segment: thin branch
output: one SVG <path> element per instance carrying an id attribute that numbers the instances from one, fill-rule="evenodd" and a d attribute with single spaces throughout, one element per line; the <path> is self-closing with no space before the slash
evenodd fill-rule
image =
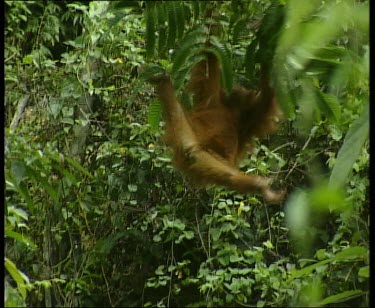
<path id="1" fill-rule="evenodd" d="M 292 167 L 289 171 L 285 178 L 285 181 L 297 166 L 298 164 L 298 163 L 296 160 Z M 310 134 L 309 138 L 307 140 L 301 150 L 302 151 L 306 149 L 311 140 L 312 136 L 312 134 Z"/>
<path id="2" fill-rule="evenodd" d="M 210 256 L 208 250 L 207 250 L 203 239 L 200 231 L 198 218 L 197 211 L 197 203 L 195 206 L 195 216 L 197 227 L 197 232 L 199 236 L 202 246 L 202 247 L 204 250 L 208 259 Z"/>
<path id="3" fill-rule="evenodd" d="M 10 125 L 10 132 L 13 134 L 16 129 L 23 115 L 30 98 L 30 94 L 28 94 L 24 97 L 23 101 L 18 104 L 18 107 L 16 112 Z"/>
<path id="4" fill-rule="evenodd" d="M 101 266 L 103 277 L 105 281 L 107 292 L 108 298 L 111 305 L 111 307 L 116 307 L 113 304 L 112 299 L 110 293 L 110 289 L 108 281 L 105 274 L 104 268 L 105 267 Z"/>

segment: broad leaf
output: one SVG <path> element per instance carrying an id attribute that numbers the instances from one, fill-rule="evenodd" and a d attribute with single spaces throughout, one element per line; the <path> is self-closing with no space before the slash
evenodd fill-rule
<path id="1" fill-rule="evenodd" d="M 338 153 L 337 159 L 331 174 L 330 179 L 330 184 L 337 187 L 341 186 L 344 184 L 350 173 L 354 164 L 360 153 L 364 144 L 368 137 L 369 131 L 369 107 L 367 104 L 363 109 L 362 113 L 358 119 L 354 121 L 352 125 L 349 129 L 342 146 Z"/>

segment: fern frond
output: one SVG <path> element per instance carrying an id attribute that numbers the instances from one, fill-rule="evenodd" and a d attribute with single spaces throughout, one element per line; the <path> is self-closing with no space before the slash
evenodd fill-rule
<path id="1" fill-rule="evenodd" d="M 148 58 L 152 58 L 154 54 L 155 48 L 155 6 L 150 4 L 151 5 L 147 5 L 145 14 L 146 22 L 146 57 Z"/>
<path id="2" fill-rule="evenodd" d="M 208 50 L 213 53 L 214 53 L 217 58 L 218 58 L 221 65 L 222 71 L 221 69 L 222 74 L 221 76 L 223 89 L 228 93 L 232 90 L 233 84 L 233 71 L 231 59 L 230 54 L 228 50 L 224 44 L 220 42 L 218 38 L 214 36 L 213 35 L 210 39 L 211 46 Z"/>
<path id="3" fill-rule="evenodd" d="M 159 127 L 159 124 L 161 117 L 162 110 L 160 101 L 158 100 L 154 100 L 149 107 L 148 112 L 148 123 L 150 126 L 152 131 L 157 131 Z"/>
<path id="4" fill-rule="evenodd" d="M 161 57 L 163 57 L 164 53 L 166 49 L 167 35 L 166 27 L 160 27 L 159 30 L 158 51 L 159 55 Z"/>
<path id="5" fill-rule="evenodd" d="M 185 23 L 184 6 L 183 2 L 181 3 L 175 3 L 175 8 L 174 6 L 176 19 L 177 31 L 177 39 L 181 39 L 184 33 L 185 27 Z"/>
<path id="6" fill-rule="evenodd" d="M 240 38 L 243 34 L 244 32 L 248 33 L 248 31 L 246 28 L 246 20 L 242 18 L 238 18 L 236 22 L 235 20 L 234 25 L 232 29 L 232 44 L 237 44 Z"/>
<path id="7" fill-rule="evenodd" d="M 184 92 L 183 90 L 180 96 L 180 101 L 184 108 L 187 110 L 191 109 L 193 107 L 193 103 L 192 94 L 189 92 L 185 90 Z"/>
<path id="8" fill-rule="evenodd" d="M 157 79 L 165 75 L 165 69 L 160 66 L 161 65 L 151 64 L 146 64 L 142 66 L 139 74 L 139 78 L 141 78 L 150 81 Z"/>
<path id="9" fill-rule="evenodd" d="M 255 63 L 257 63 L 258 62 L 257 55 L 256 51 L 258 46 L 258 42 L 259 41 L 255 40 L 248 45 L 246 50 L 244 66 L 245 68 L 246 76 L 249 80 L 253 80 L 255 77 Z"/>
<path id="10" fill-rule="evenodd" d="M 319 89 L 315 89 L 315 92 L 317 100 L 316 101 L 319 108 L 324 115 L 329 119 L 336 123 L 340 120 L 341 114 L 341 108 L 336 96 L 331 94 L 322 93 Z"/>
<path id="11" fill-rule="evenodd" d="M 187 78 L 190 74 L 191 69 L 199 62 L 206 59 L 205 55 L 202 53 L 205 49 L 200 46 L 197 46 L 198 49 L 195 49 L 188 57 L 185 62 L 183 67 L 176 71 L 172 72 L 172 78 L 174 81 L 174 86 L 176 90 L 179 90 L 187 79 Z"/>
<path id="12" fill-rule="evenodd" d="M 200 14 L 205 14 L 206 10 L 210 8 L 214 5 L 216 4 L 209 1 L 202 1 L 198 0 L 200 8 Z M 198 18 L 203 18 L 200 16 L 198 16 Z"/>
<path id="13" fill-rule="evenodd" d="M 281 28 L 284 21 L 285 11 L 285 6 L 281 5 L 275 0 L 268 8 L 266 11 L 257 35 L 259 39 L 259 48 L 262 52 L 260 55 L 260 60 L 261 64 L 270 66 L 268 64 L 272 62 Z"/>
<path id="14" fill-rule="evenodd" d="M 177 72 L 186 61 L 187 58 L 194 53 L 197 49 L 202 47 L 206 40 L 206 27 L 200 26 L 193 30 L 188 33 L 184 38 L 182 42 L 181 46 L 176 52 L 173 63 L 172 71 L 173 73 Z"/>
<path id="15" fill-rule="evenodd" d="M 122 1 L 118 1 L 114 2 L 114 1 L 110 4 L 112 4 L 114 9 L 118 10 L 131 7 L 135 7 L 139 8 L 140 6 L 140 1 L 136 0 L 126 0 Z"/>
<path id="16" fill-rule="evenodd" d="M 183 68 L 173 74 L 172 76 L 174 88 L 178 91 L 181 89 L 185 81 L 186 80 L 190 70 L 189 67 L 185 66 Z"/>
<path id="17" fill-rule="evenodd" d="M 199 3 L 201 2 L 197 1 L 192 1 L 193 15 L 195 20 L 199 18 L 200 14 L 200 8 Z"/>
<path id="18" fill-rule="evenodd" d="M 156 6 L 156 14 L 159 26 L 164 25 L 168 18 L 167 12 L 166 10 L 166 6 L 162 4 Z"/>
<path id="19" fill-rule="evenodd" d="M 177 31 L 177 24 L 175 11 L 174 6 L 175 8 L 175 4 L 172 0 L 172 2 L 166 2 L 166 7 L 168 15 L 168 30 L 167 47 L 168 49 L 173 47 L 174 44 L 176 39 Z"/>
<path id="20" fill-rule="evenodd" d="M 167 39 L 167 27 L 166 23 L 167 19 L 167 13 L 164 5 L 159 5 L 157 6 L 156 7 L 156 12 L 158 23 L 158 30 L 159 34 L 158 43 L 158 48 L 159 56 L 162 56 L 165 50 Z"/>
<path id="21" fill-rule="evenodd" d="M 189 24 L 192 18 L 192 13 L 190 9 L 190 6 L 188 5 L 184 5 L 183 7 L 186 24 L 187 23 Z"/>

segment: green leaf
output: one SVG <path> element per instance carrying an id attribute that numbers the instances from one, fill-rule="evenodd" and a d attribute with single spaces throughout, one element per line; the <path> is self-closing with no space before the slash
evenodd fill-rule
<path id="1" fill-rule="evenodd" d="M 33 63 L 33 59 L 32 55 L 28 55 L 26 56 L 22 59 L 22 63 L 27 64 L 31 64 Z"/>
<path id="2" fill-rule="evenodd" d="M 211 237 L 212 235 L 212 239 L 214 242 L 218 241 L 222 232 L 219 228 L 212 228 L 210 231 Z"/>
<path id="3" fill-rule="evenodd" d="M 9 281 L 5 280 L 5 286 L 4 293 L 5 301 L 4 303 L 5 307 L 9 308 L 12 307 L 18 308 L 19 307 L 27 307 L 25 300 L 23 299 L 21 295 L 18 291 L 17 288 L 13 288 L 8 282 Z"/>
<path id="4" fill-rule="evenodd" d="M 5 257 L 5 267 L 6 269 L 13 279 L 17 284 L 17 286 L 18 290 L 23 298 L 24 299 L 26 299 L 27 291 L 27 289 L 30 289 L 31 287 L 29 280 L 27 276 L 17 269 L 16 265 L 9 259 Z"/>
<path id="5" fill-rule="evenodd" d="M 26 211 L 20 208 L 15 207 L 13 206 L 9 206 L 8 204 L 7 209 L 7 216 L 18 216 L 22 219 L 20 220 L 28 220 L 28 215 Z"/>
<path id="6" fill-rule="evenodd" d="M 337 189 L 330 186 L 326 185 L 326 181 L 322 181 L 320 184 L 313 188 L 309 194 L 309 200 L 312 207 L 319 211 L 343 211 L 347 209 L 349 203 L 345 202 L 345 196 L 341 189 Z"/>
<path id="7" fill-rule="evenodd" d="M 242 16 L 241 16 L 238 14 L 236 14 L 237 19 L 233 27 L 232 28 L 232 43 L 233 45 L 238 44 L 241 35 L 242 36 L 245 32 L 247 36 L 248 31 L 246 26 L 247 20 L 247 19 Z"/>
<path id="8" fill-rule="evenodd" d="M 172 2 L 166 2 L 168 17 L 168 28 L 169 32 L 168 33 L 167 44 L 167 48 L 171 48 L 175 47 L 173 46 L 175 42 L 177 33 L 177 23 L 175 9 L 175 2 L 171 1 Z"/>
<path id="9" fill-rule="evenodd" d="M 321 261 L 298 270 L 293 270 L 291 273 L 290 279 L 294 279 L 299 278 L 310 275 L 313 271 L 317 268 L 333 261 L 333 259 L 327 259 L 322 261 Z"/>
<path id="10" fill-rule="evenodd" d="M 174 81 L 174 85 L 175 89 L 179 90 L 182 86 L 187 78 L 192 68 L 199 62 L 206 59 L 206 57 L 202 54 L 201 50 L 203 49 L 198 49 L 198 51 L 193 55 L 186 60 L 186 62 L 182 68 L 173 74 L 172 77 Z"/>
<path id="11" fill-rule="evenodd" d="M 48 192 L 49 196 L 52 198 L 55 203 L 59 203 L 59 200 L 60 196 L 57 192 L 57 191 L 53 186 L 49 184 L 46 178 L 42 176 L 39 172 L 34 170 L 31 168 L 27 168 L 27 171 L 29 175 L 33 177 L 36 181 L 40 183 L 44 189 Z"/>
<path id="12" fill-rule="evenodd" d="M 360 268 L 358 272 L 358 274 L 360 277 L 369 278 L 369 266 L 365 266 L 361 268 Z"/>
<path id="13" fill-rule="evenodd" d="M 163 275 L 165 274 L 164 271 L 165 266 L 163 265 L 159 265 L 157 269 L 155 270 L 155 274 L 161 276 L 159 275 Z"/>
<path id="14" fill-rule="evenodd" d="M 115 9 L 120 9 L 132 7 L 139 7 L 141 3 L 137 0 L 123 0 L 121 1 L 112 1 L 112 4 Z"/>
<path id="15" fill-rule="evenodd" d="M 74 119 L 65 117 L 64 118 L 60 120 L 60 122 L 65 124 L 74 125 Z"/>
<path id="16" fill-rule="evenodd" d="M 270 249 L 274 249 L 274 247 L 271 241 L 267 240 L 268 241 L 263 242 L 263 244 L 266 248 Z"/>
<path id="17" fill-rule="evenodd" d="M 184 7 L 184 3 L 182 2 L 175 2 L 175 11 L 177 30 L 177 38 L 180 39 L 182 38 L 184 32 L 185 26 L 185 20 Z"/>
<path id="18" fill-rule="evenodd" d="M 155 64 L 146 64 L 142 66 L 139 77 L 143 79 L 151 81 L 156 78 L 157 79 L 165 75 L 165 71 L 164 68 L 159 65 Z"/>
<path id="19" fill-rule="evenodd" d="M 226 47 L 218 38 L 213 36 L 210 39 L 212 46 L 209 50 L 214 53 L 219 60 L 221 64 L 221 76 L 223 89 L 228 93 L 232 90 L 233 84 L 233 70 L 232 66 L 231 57 L 229 51 Z"/>
<path id="20" fill-rule="evenodd" d="M 200 26 L 186 34 L 181 44 L 181 47 L 177 50 L 173 60 L 172 74 L 176 74 L 186 62 L 189 57 L 202 50 L 204 44 L 206 40 L 205 27 Z"/>
<path id="21" fill-rule="evenodd" d="M 119 233 L 112 234 L 99 240 L 96 245 L 96 250 L 101 253 L 105 255 L 108 255 L 116 244 L 118 240 L 128 235 L 130 233 L 128 232 L 124 231 L 122 232 L 117 232 Z"/>
<path id="22" fill-rule="evenodd" d="M 136 192 L 138 190 L 138 186 L 133 184 L 128 184 L 128 188 L 129 192 Z"/>
<path id="23" fill-rule="evenodd" d="M 366 259 L 368 255 L 368 251 L 365 247 L 359 246 L 350 247 L 338 253 L 332 258 L 327 259 L 308 266 L 304 268 L 297 270 L 293 270 L 291 273 L 290 279 L 300 278 L 304 276 L 307 276 L 313 272 L 317 268 L 323 265 L 336 261 L 341 262 L 343 261 L 362 260 Z"/>
<path id="24" fill-rule="evenodd" d="M 25 183 L 21 183 L 18 185 L 9 181 L 6 182 L 7 186 L 7 189 L 14 190 L 18 192 L 25 200 L 28 205 L 31 206 L 33 205 L 33 202 L 30 195 Z"/>
<path id="25" fill-rule="evenodd" d="M 261 64 L 267 66 L 268 70 L 272 67 L 271 63 L 272 63 L 279 36 L 280 30 L 283 29 L 283 25 L 285 13 L 285 6 L 280 5 L 278 1 L 273 1 L 266 11 L 262 20 L 261 25 L 257 34 L 257 38 L 259 39 L 259 60 Z"/>
<path id="26" fill-rule="evenodd" d="M 186 239 L 193 239 L 194 237 L 194 232 L 192 231 L 184 231 L 184 236 L 185 234 Z"/>
<path id="27" fill-rule="evenodd" d="M 340 119 L 341 111 L 340 105 L 335 95 L 323 93 L 319 90 L 317 88 L 316 92 L 317 98 L 317 103 L 320 109 L 327 117 L 329 119 L 337 123 Z"/>
<path id="28" fill-rule="evenodd" d="M 6 237 L 10 237 L 24 244 L 32 249 L 36 249 L 37 247 L 30 238 L 17 232 L 10 230 L 5 230 L 5 235 Z"/>
<path id="29" fill-rule="evenodd" d="M 73 159 L 69 157 L 64 157 L 65 160 L 73 167 L 82 173 L 90 178 L 92 178 L 92 176 L 87 169 L 83 167 L 80 163 Z"/>
<path id="30" fill-rule="evenodd" d="M 200 15 L 200 1 L 192 1 L 192 6 L 194 19 L 198 19 Z"/>
<path id="31" fill-rule="evenodd" d="M 49 103 L 49 107 L 48 109 L 51 114 L 52 115 L 55 120 L 60 113 L 62 109 L 63 105 L 60 101 L 54 100 Z"/>
<path id="32" fill-rule="evenodd" d="M 159 100 L 154 100 L 149 107 L 148 112 L 148 123 L 151 127 L 152 132 L 153 131 L 157 131 L 159 127 L 159 123 L 161 118 L 161 104 Z"/>
<path id="33" fill-rule="evenodd" d="M 338 187 L 343 185 L 347 179 L 352 169 L 353 165 L 358 158 L 359 155 L 365 142 L 368 138 L 369 130 L 369 107 L 366 103 L 362 112 L 362 113 L 358 119 L 354 121 L 348 131 L 343 144 L 338 153 L 337 159 L 331 174 L 329 182 L 332 185 Z"/>
<path id="34" fill-rule="evenodd" d="M 155 48 L 155 18 L 156 20 L 155 13 L 155 6 L 148 3 L 146 10 L 145 16 L 146 20 L 146 57 L 148 58 L 152 58 L 154 54 Z"/>
<path id="35" fill-rule="evenodd" d="M 165 50 L 167 41 L 167 24 L 166 26 L 167 15 L 166 10 L 164 5 L 159 5 L 157 6 L 156 7 L 156 12 L 158 23 L 158 31 L 159 35 L 158 42 L 158 49 L 159 55 L 163 56 L 162 55 Z"/>
<path id="36" fill-rule="evenodd" d="M 362 260 L 367 258 L 368 256 L 368 249 L 364 247 L 360 246 L 352 246 L 354 247 L 349 247 L 339 252 L 335 255 L 334 259 L 338 261 L 343 261 L 358 260 L 356 259 Z"/>
<path id="37" fill-rule="evenodd" d="M 297 237 L 301 236 L 303 230 L 309 225 L 310 221 L 310 210 L 308 202 L 308 194 L 304 191 L 294 191 L 290 196 L 288 200 L 286 206 L 286 221 L 287 225 L 291 231 L 292 235 Z"/>
<path id="38" fill-rule="evenodd" d="M 347 301 L 352 299 L 355 297 L 361 296 L 362 295 L 366 293 L 360 290 L 351 290 L 349 291 L 345 291 L 341 293 L 336 294 L 328 297 L 319 302 L 318 306 L 322 306 L 334 303 L 337 303 Z"/>
<path id="39" fill-rule="evenodd" d="M 235 255 L 230 255 L 230 261 L 231 263 L 235 263 L 243 261 L 243 257 Z"/>
<path id="40" fill-rule="evenodd" d="M 230 261 L 230 256 L 228 255 L 224 255 L 222 256 L 218 256 L 217 258 L 219 262 L 222 266 L 226 266 L 229 265 Z"/>
<path id="41" fill-rule="evenodd" d="M 24 162 L 18 161 L 12 161 L 11 164 L 10 170 L 11 174 L 15 181 L 17 185 L 24 179 L 26 172 L 26 168 Z"/>

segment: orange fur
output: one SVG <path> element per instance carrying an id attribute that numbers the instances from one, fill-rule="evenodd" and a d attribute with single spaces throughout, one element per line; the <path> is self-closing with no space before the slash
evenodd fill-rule
<path id="1" fill-rule="evenodd" d="M 253 137 L 260 137 L 277 129 L 273 118 L 280 115 L 280 111 L 274 97 L 274 92 L 270 87 L 267 81 L 263 81 L 261 92 L 249 91 L 239 86 L 235 86 L 230 94 L 226 96 L 220 84 L 220 69 L 219 62 L 213 54 L 207 54 L 207 59 L 198 63 L 193 69 L 188 89 L 194 96 L 194 108 L 189 111 L 184 110 L 177 100 L 171 81 L 168 77 L 163 78 L 158 85 L 157 91 L 163 106 L 166 123 L 166 142 L 172 149 L 174 153 L 173 162 L 176 168 L 188 175 L 194 182 L 202 185 L 215 184 L 224 186 L 242 193 L 254 192 L 262 195 L 269 202 L 279 202 L 285 195 L 281 192 L 275 192 L 269 188 L 270 179 L 254 175 L 245 175 L 235 167 Z"/>

